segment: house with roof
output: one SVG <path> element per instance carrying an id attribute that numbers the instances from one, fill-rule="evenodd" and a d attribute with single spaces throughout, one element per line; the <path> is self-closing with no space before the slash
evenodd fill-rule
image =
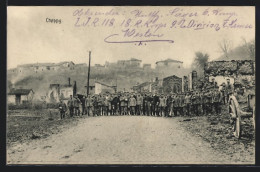
<path id="1" fill-rule="evenodd" d="M 170 68 L 174 68 L 178 69 L 183 68 L 183 62 L 181 61 L 175 60 L 168 58 L 168 59 L 160 61 L 157 61 L 156 64 L 156 69 Z"/>
<path id="2" fill-rule="evenodd" d="M 146 82 L 133 86 L 133 91 L 136 92 L 140 93 L 147 92 L 151 92 L 152 90 L 152 82 Z"/>
<path id="3" fill-rule="evenodd" d="M 14 89 L 11 89 L 7 96 L 8 105 L 9 104 L 13 104 L 18 105 L 23 104 L 27 104 L 32 102 L 34 95 L 34 93 L 32 89 L 24 89 L 20 88 L 18 89 L 12 88 Z"/>
<path id="4" fill-rule="evenodd" d="M 74 80 L 74 84 L 73 86 L 70 82 L 70 78 L 68 78 L 68 84 L 59 84 L 53 83 L 55 84 L 50 84 L 49 89 L 47 93 L 46 101 L 49 103 L 55 103 L 60 101 L 61 99 L 67 101 L 70 97 L 70 95 L 75 96 L 77 92 L 76 80 L 75 82 Z"/>
<path id="5" fill-rule="evenodd" d="M 55 63 L 38 63 L 30 64 L 18 65 L 16 70 L 13 69 L 12 71 L 14 72 L 21 73 L 32 73 L 30 72 L 38 73 L 51 71 L 64 70 L 65 69 L 69 70 L 73 70 L 75 65 L 72 61 L 63 61 L 65 62 Z"/>
<path id="6" fill-rule="evenodd" d="M 117 90 L 117 86 L 113 86 L 103 83 L 99 81 L 95 81 L 95 94 L 100 94 L 101 92 L 101 94 L 109 92 L 110 93 L 115 93 Z"/>
<path id="7" fill-rule="evenodd" d="M 142 61 L 143 60 L 135 59 L 137 58 L 132 58 L 128 60 L 118 60 L 117 64 L 118 64 L 119 67 L 128 67 L 135 68 L 140 67 L 140 65 Z"/>
<path id="8" fill-rule="evenodd" d="M 177 93 L 182 92 L 182 78 L 180 78 L 174 75 L 164 78 L 163 79 L 163 84 L 162 82 L 163 89 L 163 93 L 166 94 L 173 93 Z"/>

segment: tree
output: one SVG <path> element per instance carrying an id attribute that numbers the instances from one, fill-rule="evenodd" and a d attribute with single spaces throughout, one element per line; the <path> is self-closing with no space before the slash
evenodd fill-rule
<path id="1" fill-rule="evenodd" d="M 228 58 L 228 54 L 232 48 L 232 41 L 231 41 L 227 39 L 223 39 L 223 41 L 221 42 L 219 42 L 219 46 L 220 50 L 225 56 L 227 58 Z"/>
<path id="2" fill-rule="evenodd" d="M 204 77 L 204 67 L 206 63 L 207 63 L 209 59 L 209 55 L 207 53 L 203 54 L 202 52 L 196 52 L 195 54 L 195 58 L 192 64 L 192 69 L 197 71 L 198 76 L 200 77 Z"/>
<path id="3" fill-rule="evenodd" d="M 242 39 L 241 37 L 243 44 L 243 48 L 244 46 L 246 50 L 248 55 L 251 59 L 255 59 L 255 40 L 252 40 L 248 42 L 247 41 L 243 36 Z"/>

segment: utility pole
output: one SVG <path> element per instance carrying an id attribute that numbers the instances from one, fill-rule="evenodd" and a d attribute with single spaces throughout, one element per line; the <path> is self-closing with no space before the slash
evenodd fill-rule
<path id="1" fill-rule="evenodd" d="M 88 72 L 88 76 L 87 89 L 87 97 L 89 94 L 89 84 L 90 74 L 90 70 L 91 56 L 91 51 L 89 51 L 89 61 Z"/>

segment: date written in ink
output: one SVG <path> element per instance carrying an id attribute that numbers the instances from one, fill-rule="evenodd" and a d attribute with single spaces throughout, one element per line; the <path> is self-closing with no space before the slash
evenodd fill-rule
<path id="1" fill-rule="evenodd" d="M 62 20 L 60 19 L 56 19 L 46 18 L 46 21 L 47 23 L 60 24 L 62 23 Z"/>

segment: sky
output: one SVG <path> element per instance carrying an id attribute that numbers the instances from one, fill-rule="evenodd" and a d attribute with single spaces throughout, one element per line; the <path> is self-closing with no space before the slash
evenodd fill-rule
<path id="1" fill-rule="evenodd" d="M 184 67 L 189 67 L 194 59 L 196 50 L 209 54 L 211 61 L 217 58 L 222 54 L 219 48 L 219 43 L 226 39 L 232 42 L 233 48 L 242 44 L 241 36 L 249 41 L 255 38 L 255 7 L 92 7 L 22 7 L 10 6 L 7 10 L 7 68 L 13 68 L 20 64 L 37 63 L 57 63 L 63 61 L 72 61 L 75 63 L 88 63 L 88 59 L 89 51 L 91 51 L 92 65 L 98 63 L 103 65 L 106 61 L 113 62 L 135 58 L 142 60 L 142 63 L 150 63 L 153 67 L 156 61 L 164 60 L 168 58 L 183 61 Z M 108 40 L 113 41 L 129 41 L 152 40 L 173 40 L 175 43 L 163 42 L 148 42 L 139 46 L 132 43 L 108 43 L 103 40 L 111 34 L 117 34 L 119 35 Z M 124 36 L 125 30 L 131 30 L 135 29 L 135 33 L 144 33 L 149 29 L 155 35 L 161 35 L 160 37 L 156 36 L 146 37 L 131 37 Z M 149 16 L 150 12 L 157 12 L 159 19 L 154 23 L 155 25 L 148 28 L 143 25 L 135 26 L 136 21 L 142 20 L 142 24 L 157 15 Z M 191 21 L 204 24 L 204 29 L 181 28 L 180 23 L 184 19 L 186 25 Z M 251 28 L 233 28 L 229 27 L 223 28 L 223 24 L 226 19 L 232 20 L 236 20 L 235 24 L 246 25 L 250 25 Z M 110 23 L 113 18 L 115 22 L 109 27 L 109 23 L 105 26 L 101 24 L 109 19 Z M 88 17 L 92 17 L 90 21 L 86 26 L 79 26 L 83 21 L 87 21 Z M 50 22 L 49 18 L 61 20 L 61 24 Z M 220 24 L 220 29 L 216 31 L 215 27 L 211 28 L 206 26 Z M 128 26 L 122 21 L 131 19 L 131 24 Z M 95 27 L 92 22 L 97 18 L 99 20 Z M 180 22 L 171 28 L 173 21 Z M 167 26 L 155 29 L 159 24 Z M 117 13 L 120 15 L 112 15 L 112 12 Z M 81 8 L 84 13 L 80 15 Z M 208 10 L 208 15 L 204 12 Z M 78 17 L 80 18 L 77 24 Z"/>

